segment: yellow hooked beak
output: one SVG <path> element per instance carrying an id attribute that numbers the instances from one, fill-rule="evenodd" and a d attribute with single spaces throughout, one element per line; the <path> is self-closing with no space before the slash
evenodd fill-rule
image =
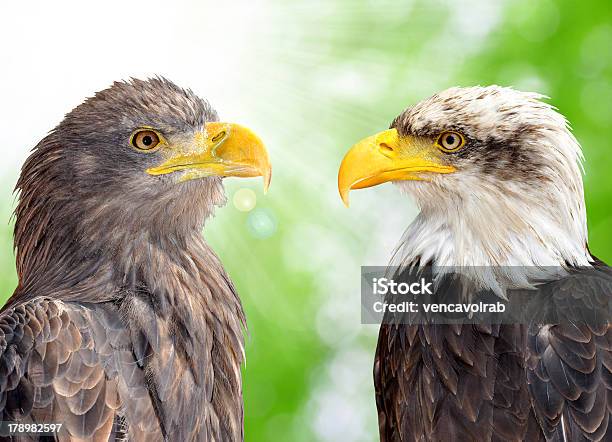
<path id="1" fill-rule="evenodd" d="M 264 192 L 268 189 L 271 178 L 271 166 L 268 154 L 260 138 L 247 128 L 236 124 L 216 122 L 210 122 L 205 125 L 204 130 L 195 134 L 193 142 L 189 142 L 187 148 L 172 149 L 167 159 L 160 165 L 147 169 L 147 173 L 151 175 L 162 175 L 184 170 L 181 181 L 186 181 L 207 176 L 236 177 L 253 177 L 262 176 L 264 181 Z"/>
<path id="2" fill-rule="evenodd" d="M 423 172 L 436 173 L 454 173 L 455 168 L 444 163 L 442 154 L 430 140 L 409 136 L 401 137 L 395 129 L 389 129 L 364 139 L 359 142 L 348 151 L 341 164 L 338 176 L 338 187 L 340 195 L 345 205 L 349 207 L 349 192 L 353 189 L 360 189 L 375 186 L 382 183 L 399 180 L 426 180 L 427 176 L 421 176 Z"/>

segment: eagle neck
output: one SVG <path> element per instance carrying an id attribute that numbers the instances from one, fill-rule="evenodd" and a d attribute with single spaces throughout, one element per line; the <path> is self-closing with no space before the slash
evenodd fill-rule
<path id="1" fill-rule="evenodd" d="M 504 286 L 524 286 L 527 273 L 534 270 L 554 267 L 589 266 L 592 260 L 586 241 L 586 227 L 583 203 L 572 206 L 563 205 L 552 196 L 549 200 L 531 198 L 524 192 L 491 188 L 486 192 L 467 194 L 449 194 L 440 198 L 441 192 L 436 192 L 437 198 L 433 198 L 428 187 L 418 183 L 409 189 L 416 199 L 421 211 L 407 229 L 392 259 L 392 265 L 404 266 L 432 264 L 437 267 L 461 267 L 465 268 L 500 267 L 524 268 L 525 272 L 520 272 L 514 281 L 499 281 Z M 497 285 L 489 282 L 485 286 Z"/>
<path id="2" fill-rule="evenodd" d="M 119 309 L 133 336 L 142 336 L 145 343 L 141 348 L 150 349 L 136 354 L 137 359 L 145 361 L 144 367 L 156 391 L 164 389 L 168 382 L 156 367 L 161 363 L 156 358 L 173 351 L 182 359 L 186 372 L 176 375 L 193 377 L 194 386 L 213 381 L 206 388 L 227 399 L 228 403 L 212 405 L 217 418 L 227 424 L 230 433 L 237 435 L 242 432 L 242 403 L 240 366 L 244 359 L 244 333 L 246 322 L 241 302 L 219 259 L 203 239 L 199 231 L 194 231 L 188 236 L 141 237 L 120 253 L 115 262 L 115 281 L 122 296 Z M 169 417 L 184 403 L 190 403 L 194 410 L 205 410 L 207 397 L 194 391 L 185 391 L 170 399 L 164 400 L 153 394 L 160 419 L 167 428 L 172 425 Z"/>

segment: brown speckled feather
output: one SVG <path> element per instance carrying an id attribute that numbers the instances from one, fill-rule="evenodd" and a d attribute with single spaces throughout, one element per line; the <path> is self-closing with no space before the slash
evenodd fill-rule
<path id="1" fill-rule="evenodd" d="M 129 375 L 135 360 L 130 353 L 128 336 L 117 328 L 118 315 L 102 306 L 85 306 L 42 298 L 38 298 L 32 301 L 4 311 L 0 319 L 2 334 L 0 350 L 0 385 L 2 421 L 28 423 L 62 423 L 60 439 L 107 441 L 113 429 L 122 405 L 121 394 L 125 397 L 133 397 L 143 411 L 142 416 L 151 415 L 152 409 L 141 377 L 140 382 L 135 382 Z"/>

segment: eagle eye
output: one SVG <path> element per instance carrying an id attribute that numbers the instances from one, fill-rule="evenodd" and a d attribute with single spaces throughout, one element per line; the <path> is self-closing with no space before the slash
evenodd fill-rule
<path id="1" fill-rule="evenodd" d="M 465 145 L 465 140 L 463 136 L 457 132 L 451 131 L 446 131 L 441 134 L 438 138 L 436 144 L 439 148 L 445 152 L 455 152 Z"/>
<path id="2" fill-rule="evenodd" d="M 143 129 L 145 130 L 140 130 L 134 133 L 131 138 L 131 142 L 132 146 L 139 150 L 144 151 L 150 151 L 154 149 L 159 145 L 160 141 L 160 137 L 157 132 L 149 129 Z"/>

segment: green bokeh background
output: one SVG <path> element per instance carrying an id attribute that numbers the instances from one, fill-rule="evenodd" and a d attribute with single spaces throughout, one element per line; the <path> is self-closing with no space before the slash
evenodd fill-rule
<path id="1" fill-rule="evenodd" d="M 592 253 L 612 263 L 612 215 L 609 204 L 612 193 L 611 125 L 612 115 L 612 11 L 609 1 L 384 1 L 324 0 L 314 1 L 269 0 L 251 6 L 253 16 L 239 70 L 228 73 L 227 81 L 245 101 L 242 113 L 249 116 L 249 124 L 267 141 L 275 172 L 269 194 L 262 195 L 260 182 L 227 181 L 228 205 L 218 211 L 203 233 L 222 259 L 241 293 L 249 324 L 244 384 L 247 441 L 374 441 L 377 432 L 371 373 L 377 327 L 359 325 L 359 265 L 386 263 L 402 231 L 417 212 L 407 197 L 399 195 L 391 185 L 353 193 L 351 210 L 342 207 L 335 185 L 337 168 L 346 149 L 362 137 L 386 128 L 403 108 L 439 90 L 455 85 L 498 84 L 542 92 L 568 118 L 585 152 L 585 187 Z M 0 246 L 0 292 L 7 299 L 16 284 L 10 224 L 3 224 Z M 10 193 L 16 176 L 6 175 L 0 195 L 0 218 L 8 220 L 15 203 Z M 244 187 L 254 190 L 257 200 L 254 210 L 241 212 L 233 196 Z M 205 13 L 214 14 L 214 2 L 206 2 Z M 188 15 L 192 5 L 181 4 Z"/>

